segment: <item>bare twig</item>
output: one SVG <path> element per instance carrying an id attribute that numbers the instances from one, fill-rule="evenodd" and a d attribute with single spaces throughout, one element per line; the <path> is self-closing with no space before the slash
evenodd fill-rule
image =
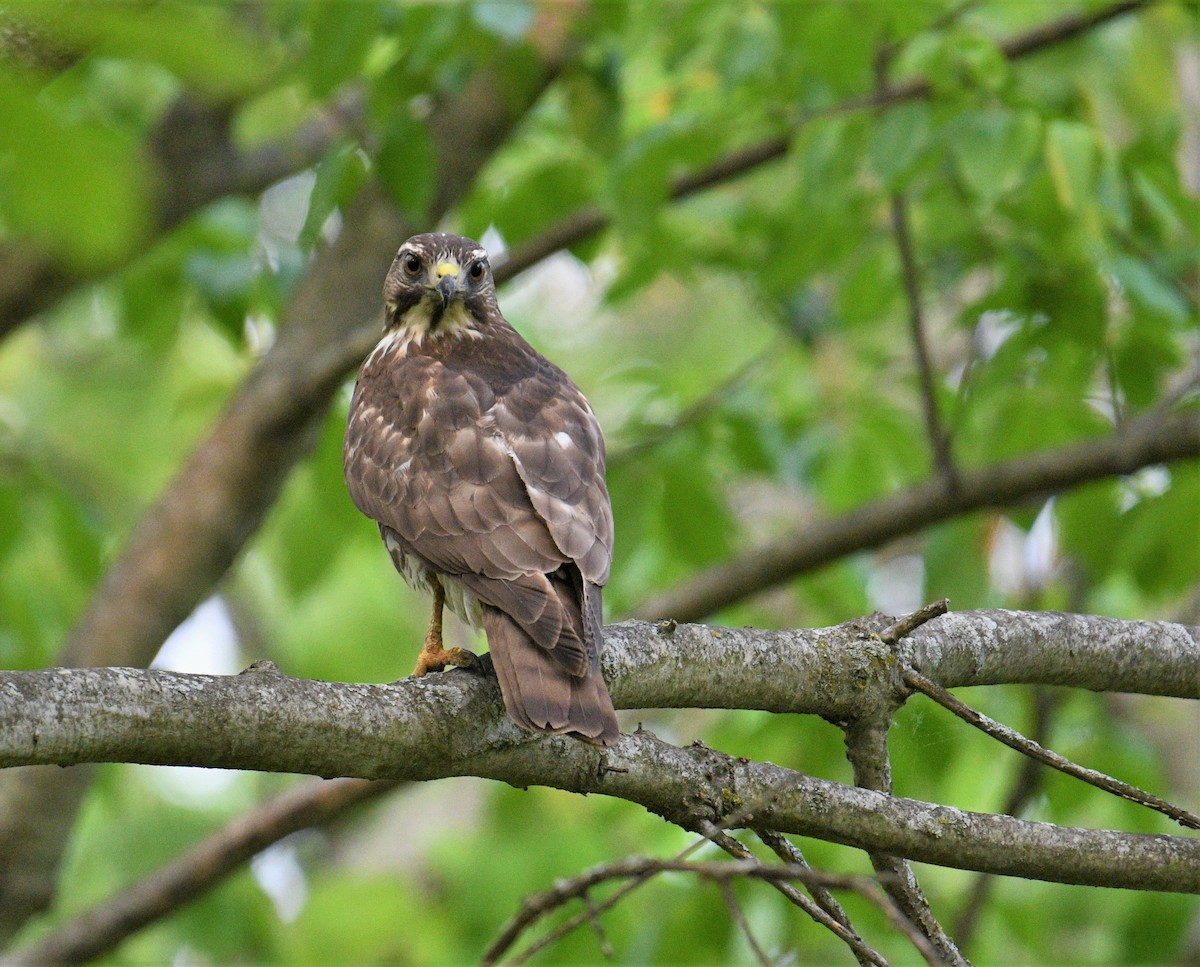
<path id="1" fill-rule="evenodd" d="M 614 955 L 614 951 L 608 939 L 602 923 L 599 918 L 600 912 L 590 893 L 585 893 L 582 898 L 586 908 L 587 921 L 592 927 L 602 954 L 607 958 L 611 959 Z"/>
<path id="2" fill-rule="evenodd" d="M 1150 793 L 1094 770 L 1079 765 L 966 705 L 937 683 L 916 671 L 908 668 L 902 676 L 906 684 L 929 697 L 969 724 L 1011 748 L 1048 766 L 1112 794 L 1160 812 L 1187 828 L 1200 829 L 1200 817 Z"/>
<path id="3" fill-rule="evenodd" d="M 949 612 L 949 600 L 944 598 L 930 603 L 910 614 L 900 618 L 887 628 L 878 634 L 881 641 L 888 644 L 894 644 L 928 621 L 940 616 Z"/>
<path id="4" fill-rule="evenodd" d="M 571 900 L 584 897 L 593 888 L 608 881 L 651 877 L 663 872 L 690 873 L 718 883 L 740 878 L 762 880 L 769 883 L 785 883 L 791 881 L 819 883 L 827 888 L 850 890 L 865 896 L 878 888 L 876 881 L 869 877 L 841 874 L 827 874 L 791 866 L 763 864 L 756 859 L 701 863 L 683 860 L 646 857 L 628 857 L 621 860 L 602 864 L 576 877 L 558 882 L 548 890 L 528 896 L 523 900 L 518 913 L 485 953 L 481 961 L 481 967 L 488 967 L 497 963 L 519 934 L 529 926 Z"/>
<path id="5" fill-rule="evenodd" d="M 868 855 L 888 894 L 903 914 L 923 936 L 926 943 L 917 947 L 930 967 L 970 967 L 968 962 L 933 914 L 909 863 L 903 857 L 872 850 Z M 850 723 L 844 730 L 847 755 L 851 763 L 856 785 L 891 795 L 892 784 L 887 745 L 888 721 L 881 718 L 876 720 L 858 720 Z"/>
<path id="6" fill-rule="evenodd" d="M 874 889 L 860 895 L 883 913 L 896 931 L 906 937 L 913 946 L 927 961 L 931 958 L 936 959 L 936 955 L 926 938 L 883 889 Z M 785 863 L 811 869 L 795 844 L 777 832 L 757 832 L 761 839 L 775 851 Z M 852 928 L 840 903 L 826 887 L 812 883 L 805 885 L 809 892 L 824 909 L 850 929 Z"/>
<path id="7" fill-rule="evenodd" d="M 879 953 L 866 944 L 853 928 L 820 905 L 802 895 L 792 883 L 779 881 L 772 884 L 776 890 L 816 922 L 825 927 L 848 946 L 860 962 L 884 967 L 888 962 Z M 700 828 L 706 837 L 726 852 L 744 862 L 758 862 L 749 849 L 739 841 L 710 822 L 700 824 Z M 804 883 L 811 890 L 822 890 L 828 894 L 828 888 L 816 884 Z M 798 869 L 813 869 L 806 863 L 793 865 Z"/>
<path id="8" fill-rule="evenodd" d="M 785 863 L 806 868 L 811 868 L 800 849 L 783 835 L 775 831 L 754 829 L 756 836 Z M 832 892 L 821 886 L 811 885 L 806 888 L 815 903 L 835 920 L 859 936 L 844 909 Z M 855 951 L 855 955 L 861 964 L 870 963 L 862 955 Z"/>
<path id="9" fill-rule="evenodd" d="M 897 190 L 890 195 L 890 210 L 892 229 L 898 250 L 909 313 L 910 334 L 919 375 L 923 411 L 933 457 L 934 466 L 947 486 L 953 488 L 957 486 L 957 471 L 953 459 L 949 434 L 940 418 L 934 372 L 927 344 L 925 318 L 917 263 L 912 241 L 905 196 Z"/>
<path id="10" fill-rule="evenodd" d="M 656 872 L 648 871 L 632 877 L 629 882 L 598 904 L 587 893 L 588 908 L 559 926 L 528 946 L 511 960 L 513 967 L 527 962 L 532 956 L 555 943 L 564 936 L 588 921 L 597 923 L 600 915 L 613 907 L 629 894 L 652 879 Z M 494 941 L 485 952 L 481 967 L 487 966 L 489 954 L 495 958 L 490 963 L 495 963 L 512 944 L 529 923 L 524 924 L 506 939 L 505 934 L 512 930 L 517 922 L 515 917 L 505 928 L 504 933 Z M 672 859 L 682 860 L 707 842 L 707 838 L 700 838 L 682 850 Z"/>
<path id="11" fill-rule="evenodd" d="M 982 911 L 997 879 L 988 874 L 979 874 L 975 878 L 967 898 L 956 916 L 952 928 L 952 933 L 961 948 L 969 948 Z M 1041 786 L 1044 772 L 1037 761 L 1027 758 L 1023 760 L 1012 789 L 1003 807 L 1003 812 L 1016 817 L 1033 798 Z M 1033 738 L 1041 744 L 1048 737 L 1053 714 L 1059 703 L 1055 693 L 1042 688 L 1032 690 L 1034 711 Z"/>
<path id="12" fill-rule="evenodd" d="M 136 931 L 184 906 L 233 874 L 254 855 L 295 831 L 328 822 L 353 807 L 396 788 L 397 782 L 353 779 L 307 782 L 241 817 L 146 878 L 53 929 L 32 946 L 4 955 L 4 967 L 80 964 L 112 950 Z"/>
<path id="13" fill-rule="evenodd" d="M 753 934 L 728 880 L 723 879 L 716 881 L 731 918 L 746 939 L 758 962 L 763 967 L 773 967 L 772 961 L 762 949 Z"/>

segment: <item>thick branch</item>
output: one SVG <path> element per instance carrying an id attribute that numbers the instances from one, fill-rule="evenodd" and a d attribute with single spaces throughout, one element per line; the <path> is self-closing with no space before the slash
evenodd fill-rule
<path id="1" fill-rule="evenodd" d="M 1084 441 L 1058 450 L 1041 452 L 979 469 L 959 471 L 955 487 L 939 477 L 881 499 L 836 518 L 806 522 L 789 533 L 729 561 L 693 576 L 676 588 L 652 598 L 636 610 L 636 615 L 647 618 L 670 617 L 680 620 L 696 620 L 761 591 L 818 568 L 848 554 L 871 548 L 962 514 L 986 508 L 1001 508 L 1038 496 L 1046 496 L 1104 477 L 1128 474 L 1150 465 L 1200 457 L 1200 414 L 1192 412 L 1165 419 L 1145 419 L 1104 437 Z"/>
<path id="2" fill-rule="evenodd" d="M 412 780 L 471 774 L 523 786 L 536 784 L 627 799 L 686 827 L 737 822 L 947 866 L 1068 883 L 1200 893 L 1200 840 L 1065 828 L 937 806 L 808 777 L 773 765 L 734 759 L 700 746 L 677 749 L 644 732 L 629 734 L 608 753 L 568 738 L 531 737 L 506 719 L 494 680 L 461 671 L 383 686 L 304 681 L 261 670 L 225 678 L 119 668 L 13 673 L 0 677 L 0 763 L 132 761 Z M 628 668 L 648 665 L 638 651 L 658 637 L 651 625 L 624 625 L 616 629 L 607 669 L 618 705 L 645 691 Z M 850 627 L 825 630 L 823 649 L 832 665 L 852 640 Z M 701 662 L 713 652 L 699 636 L 685 635 L 673 645 Z M 737 690 L 739 676 L 701 665 L 702 677 Z M 1161 637 L 1187 637 L 1196 649 L 1195 634 L 1164 624 Z M 673 701 L 691 697 L 698 682 L 685 680 Z M 863 637 L 859 661 L 875 653 L 873 639 Z M 637 637 L 634 653 L 616 642 Z M 987 616 L 976 618 L 986 636 Z"/>

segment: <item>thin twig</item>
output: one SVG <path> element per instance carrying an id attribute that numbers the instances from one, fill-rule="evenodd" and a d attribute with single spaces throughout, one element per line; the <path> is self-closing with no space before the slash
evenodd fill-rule
<path id="1" fill-rule="evenodd" d="M 961 948 L 969 948 L 981 915 L 996 880 L 994 876 L 985 873 L 976 875 L 967 899 L 959 911 L 952 926 L 952 933 Z M 1046 774 L 1037 761 L 1027 758 L 1023 762 L 1012 789 L 1003 807 L 1003 812 L 1016 817 L 1032 799 L 1042 785 L 1042 779 Z M 1060 703 L 1056 693 L 1042 688 L 1032 690 L 1033 702 L 1033 738 L 1040 743 L 1044 742 L 1049 734 L 1054 712 Z"/>
<path id="2" fill-rule="evenodd" d="M 913 669 L 907 669 L 903 675 L 905 684 L 924 694 L 953 713 L 964 721 L 1011 748 L 1044 764 L 1112 794 L 1160 812 L 1187 828 L 1200 829 L 1200 817 L 1150 793 L 1094 770 L 1079 765 L 966 705 L 941 686 Z"/>
<path id="3" fill-rule="evenodd" d="M 936 617 L 949 613 L 949 600 L 944 598 L 928 604 L 908 615 L 900 618 L 879 634 L 880 640 L 887 644 L 894 644 L 911 633 L 919 627 Z"/>
<path id="4" fill-rule="evenodd" d="M 811 869 L 801 850 L 793 843 L 777 831 L 754 829 L 755 834 L 785 863 Z M 837 922 L 861 939 L 861 935 L 853 925 L 841 904 L 827 888 L 814 884 L 807 884 L 806 888 L 816 904 Z M 873 962 L 866 954 L 851 947 L 852 952 L 862 967 L 866 967 Z"/>
<path id="5" fill-rule="evenodd" d="M 755 833 L 764 844 L 774 852 L 784 863 L 805 868 L 811 868 L 801 850 L 793 843 L 777 831 L 754 829 Z M 815 885 L 808 888 L 810 894 L 815 902 L 832 917 L 848 929 L 854 929 L 844 909 L 834 895 L 823 887 Z"/>
<path id="6" fill-rule="evenodd" d="M 628 857 L 620 860 L 602 864 L 571 879 L 558 882 L 548 890 L 526 897 L 519 911 L 502 934 L 485 952 L 480 967 L 496 964 L 519 934 L 534 922 L 573 899 L 580 898 L 601 883 L 625 879 L 645 879 L 664 872 L 690 873 L 715 882 L 728 881 L 739 878 L 757 879 L 770 883 L 786 883 L 792 881 L 820 884 L 831 889 L 850 890 L 867 897 L 879 885 L 876 879 L 852 874 L 828 874 L 798 867 L 763 863 L 755 859 L 700 863 L 684 860 L 647 857 Z M 605 905 L 596 906 L 596 911 L 603 912 Z"/>
<path id="7" fill-rule="evenodd" d="M 762 967 L 773 967 L 773 963 L 760 946 L 753 934 L 728 880 L 723 879 L 716 882 L 720 891 L 731 918 L 741 931 Z"/>
<path id="8" fill-rule="evenodd" d="M 589 891 L 584 893 L 583 898 L 586 908 L 587 918 L 596 936 L 602 955 L 610 959 L 615 955 L 603 926 L 599 918 L 600 912 Z"/>
<path id="9" fill-rule="evenodd" d="M 565 922 L 531 944 L 510 961 L 515 966 L 525 963 L 533 956 L 590 920 L 596 923 L 600 915 L 610 909 L 639 887 L 649 882 L 658 871 L 650 871 L 631 878 L 629 882 L 598 904 L 588 897 L 588 909 Z M 537 918 L 527 919 L 523 902 L 522 907 L 501 933 L 485 951 L 481 960 L 481 967 L 496 963 L 513 944 L 519 936 Z M 674 860 L 682 861 L 707 842 L 706 837 L 695 841 L 675 855 Z"/>
<path id="10" fill-rule="evenodd" d="M 909 225 L 907 203 L 903 193 L 896 191 L 890 195 L 891 223 L 900 261 L 908 309 L 910 333 L 919 374 L 923 411 L 935 467 L 948 487 L 957 488 L 957 469 L 953 460 L 949 434 L 940 417 L 933 365 L 929 353 L 919 273 Z"/>
<path id="11" fill-rule="evenodd" d="M 878 888 L 859 894 L 884 915 L 898 933 L 902 934 L 926 960 L 936 960 L 937 956 L 927 939 L 882 888 Z M 756 830 L 761 839 L 776 852 L 785 863 L 811 869 L 799 849 L 787 838 L 776 832 L 768 831 L 760 832 Z M 824 909 L 850 929 L 853 929 L 840 903 L 826 887 L 814 882 L 805 885 L 810 893 Z"/>
<path id="12" fill-rule="evenodd" d="M 777 891 L 816 922 L 826 928 L 845 943 L 860 961 L 882 967 L 888 963 L 878 952 L 874 950 L 848 925 L 844 924 L 813 901 L 799 892 L 794 885 L 788 882 L 777 882 L 772 884 Z M 699 830 L 715 844 L 742 862 L 758 862 L 748 847 L 711 823 L 703 823 Z M 794 867 L 812 869 L 806 865 Z"/>

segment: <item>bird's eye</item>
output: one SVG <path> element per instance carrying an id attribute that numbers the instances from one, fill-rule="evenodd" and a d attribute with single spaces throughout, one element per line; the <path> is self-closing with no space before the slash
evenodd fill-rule
<path id="1" fill-rule="evenodd" d="M 480 259 L 472 263 L 468 270 L 468 278 L 473 282 L 478 282 L 482 280 L 485 274 L 485 264 L 484 260 Z"/>
<path id="2" fill-rule="evenodd" d="M 417 276 L 420 272 L 422 267 L 421 259 L 416 255 L 412 253 L 408 253 L 403 257 L 402 266 L 406 274 L 413 277 Z"/>

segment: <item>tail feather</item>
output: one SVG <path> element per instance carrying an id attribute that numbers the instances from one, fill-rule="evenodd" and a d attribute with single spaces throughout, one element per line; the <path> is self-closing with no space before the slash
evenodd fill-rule
<path id="1" fill-rule="evenodd" d="M 612 703 L 598 667 L 588 667 L 582 675 L 571 675 L 549 652 L 542 648 L 507 614 L 493 607 L 484 606 L 483 622 L 506 707 L 510 716 L 521 725 L 532 730 L 556 733 L 568 732 L 604 746 L 613 745 L 619 738 L 619 729 Z"/>

